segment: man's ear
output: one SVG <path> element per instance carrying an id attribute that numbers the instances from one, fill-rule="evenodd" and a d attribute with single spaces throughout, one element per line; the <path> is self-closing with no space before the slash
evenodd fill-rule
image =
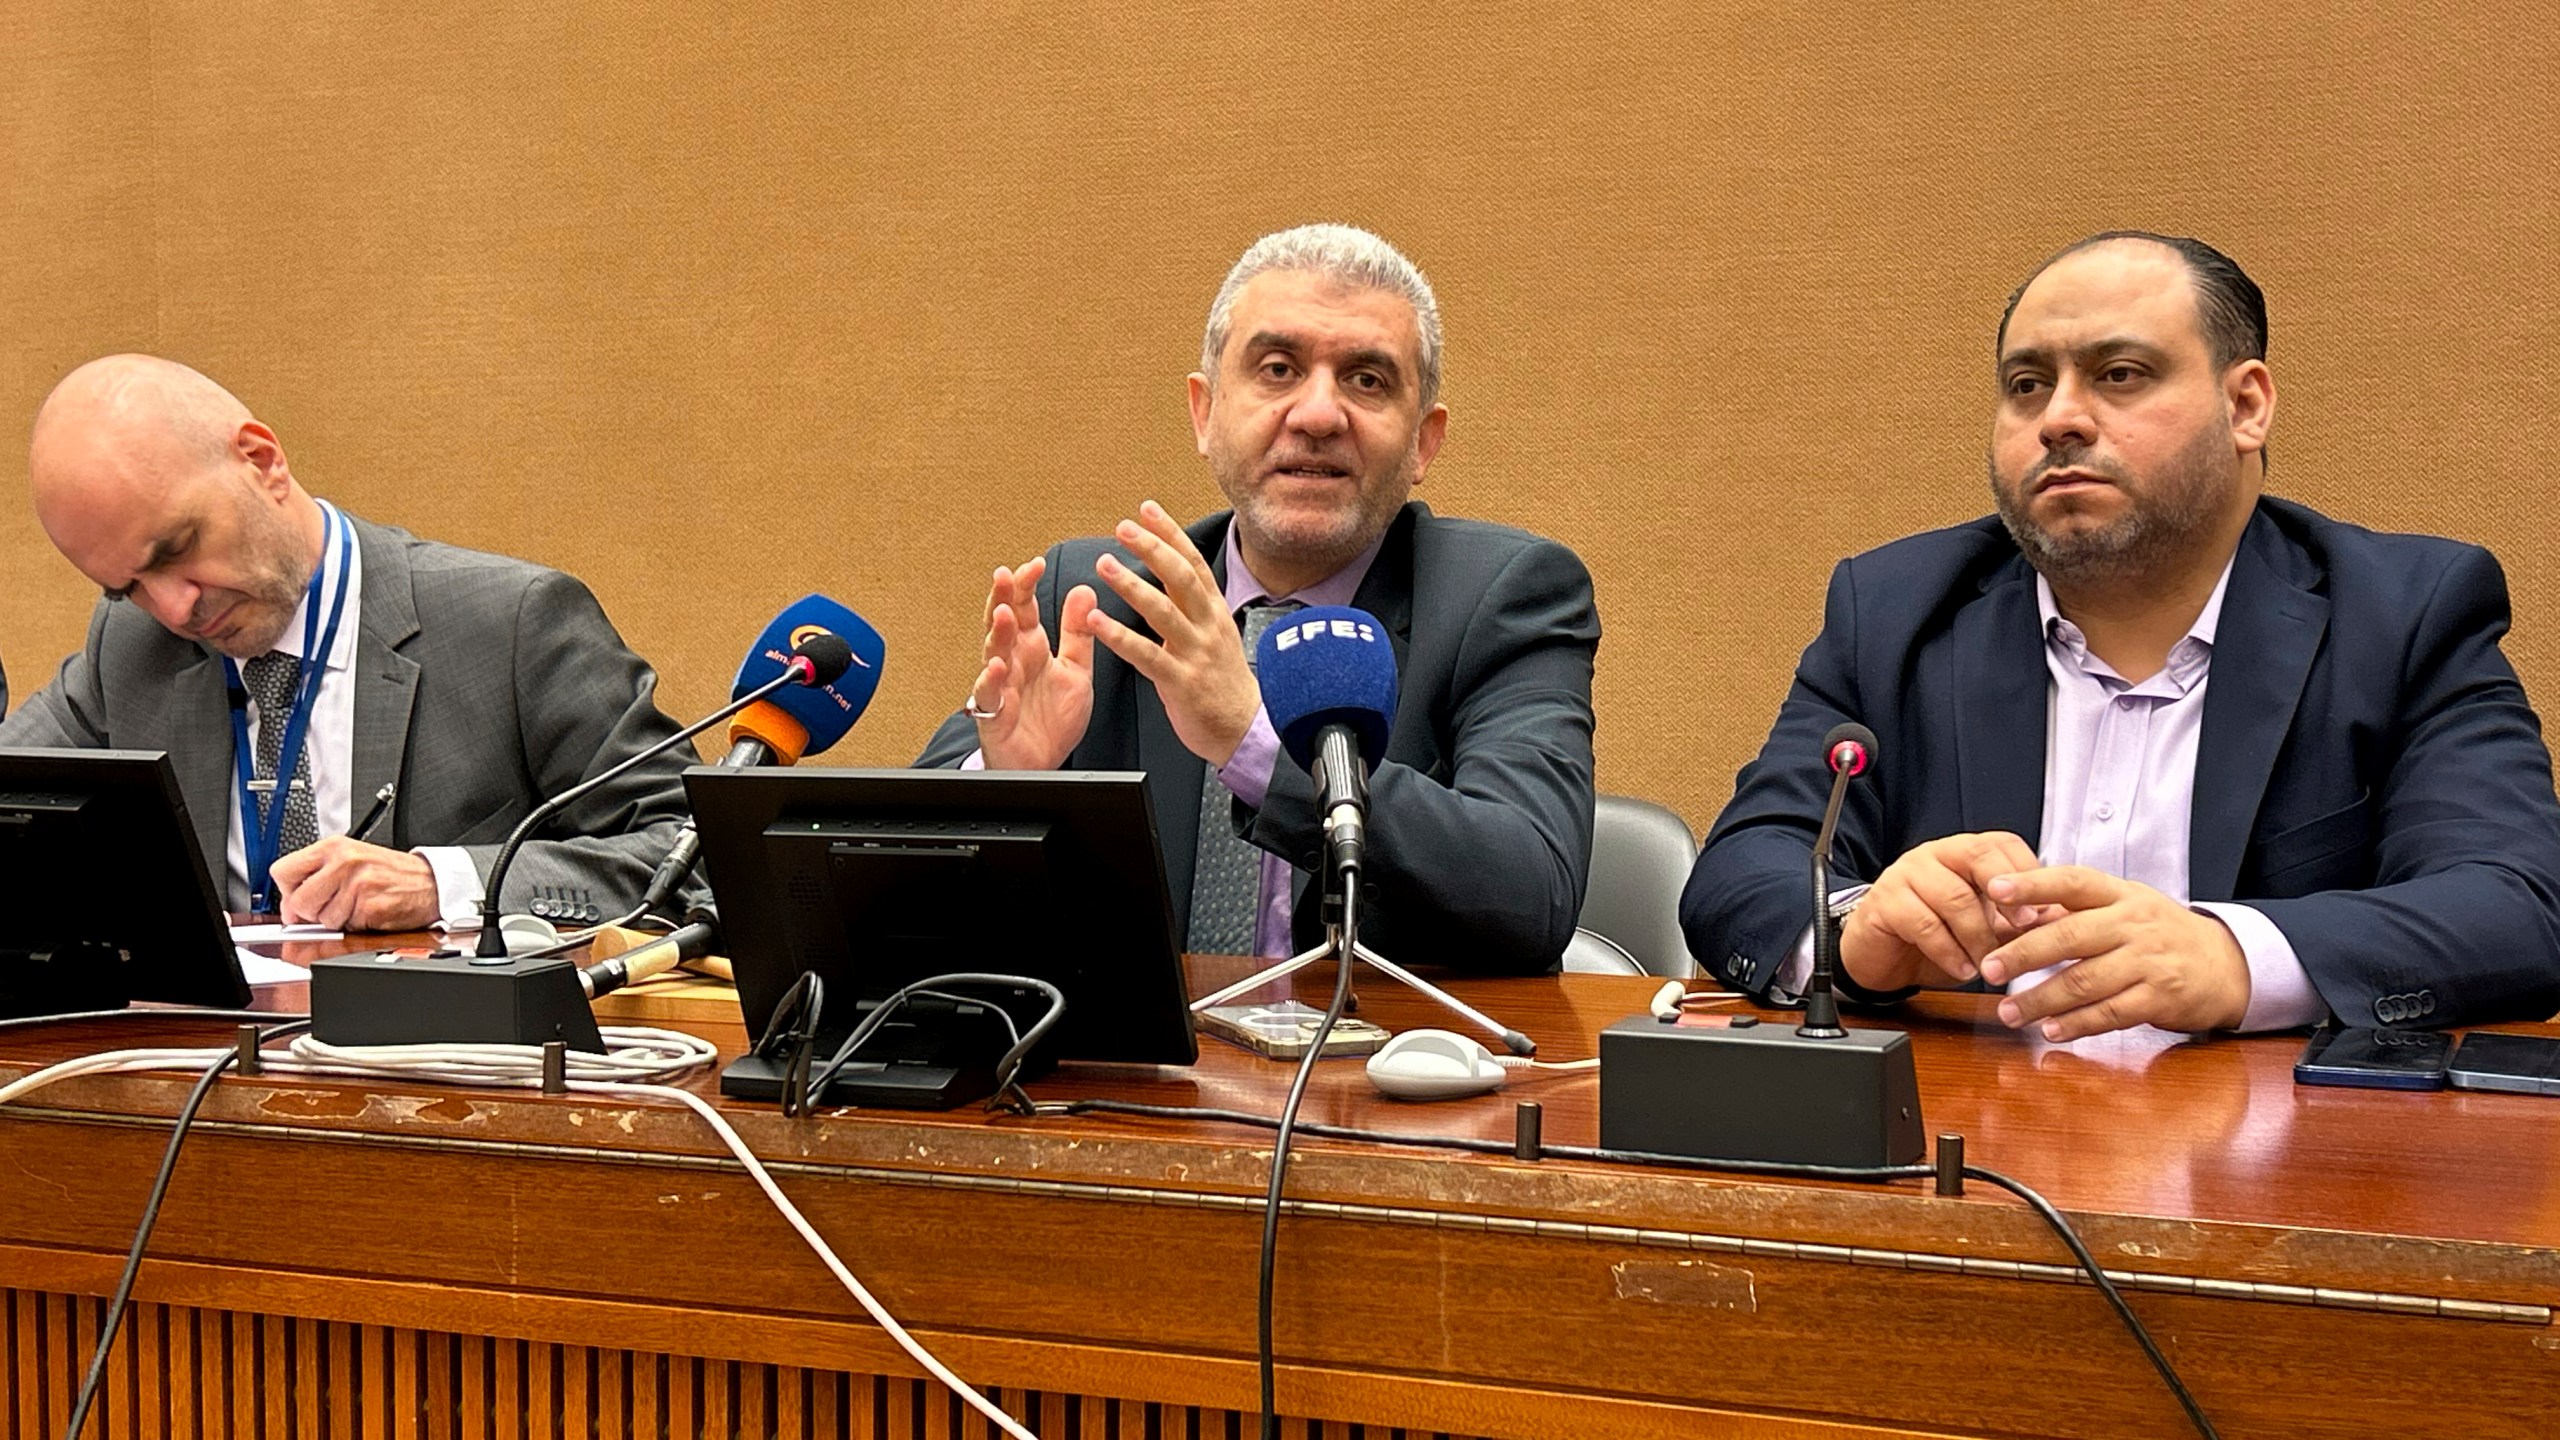
<path id="1" fill-rule="evenodd" d="M 1422 418 L 1416 435 L 1416 463 L 1413 483 L 1420 485 L 1430 464 L 1445 442 L 1449 411 L 1445 405 L 1435 404 L 1430 412 Z"/>
<path id="2" fill-rule="evenodd" d="M 1186 388 L 1190 414 L 1195 433 L 1195 448 L 1204 459 L 1209 451 L 1208 428 L 1214 397 L 1212 383 L 1205 374 L 1194 372 L 1186 378 Z"/>
<path id="3" fill-rule="evenodd" d="M 258 487 L 274 498 L 283 498 L 293 483 L 286 457 L 276 436 L 268 427 L 253 419 L 242 422 L 235 431 L 232 440 L 233 454 L 256 469 Z"/>
<path id="4" fill-rule="evenodd" d="M 2271 372 L 2264 362 L 2254 359 L 2237 363 L 2226 372 L 2224 381 L 2236 451 L 2244 455 L 2262 452 L 2266 445 L 2276 404 L 2276 393 Z"/>

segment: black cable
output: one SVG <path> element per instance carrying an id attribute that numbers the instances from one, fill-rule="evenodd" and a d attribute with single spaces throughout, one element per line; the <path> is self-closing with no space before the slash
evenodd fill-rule
<path id="1" fill-rule="evenodd" d="M 2066 1218 L 2051 1203 L 2027 1185 L 1987 1168 L 1967 1165 L 1962 1173 L 2016 1195 L 2054 1231 L 2098 1288 L 2176 1398 L 2197 1432 L 2207 1440 L 2219 1440 L 2219 1435 L 2164 1353 Z M 1858 1167 L 1694 1157 L 1590 1147 L 1546 1145 L 1543 1153 L 1548 1157 L 1618 1164 L 1642 1164 L 1725 1173 L 1868 1183 L 1928 1178 L 1937 1172 L 1928 1164 Z M 1250 1112 L 1105 1100 L 1089 1100 L 1036 1106 L 1039 1115 L 1117 1114 L 1155 1118 L 1222 1121 L 1266 1129 L 1278 1128 L 1286 1121 Z M 1515 1156 L 1513 1141 L 1388 1132 L 1305 1121 L 1294 1128 L 1325 1138 Z M 1264 1354 L 1268 1365 L 1268 1261 L 1266 1257 Z M 1272 1224 L 1266 1215 L 1266 1246 Z"/>
<path id="2" fill-rule="evenodd" d="M 2072 1227 L 2052 1204 L 2029 1186 L 1982 1167 L 1963 1166 L 1964 1175 L 2009 1191 L 2027 1204 L 2055 1230 L 2125 1324 L 2176 1398 L 2199 1434 L 2209 1440 L 2219 1440 L 2217 1431 L 2134 1312 Z"/>
<path id="3" fill-rule="evenodd" d="M 926 977 L 896 991 L 863 1019 L 809 1083 L 803 1102 L 804 1108 L 815 1108 L 829 1083 L 897 1009 L 916 996 L 933 995 L 953 1003 L 968 1003 L 961 997 L 937 993 L 933 987 L 960 985 L 983 985 L 1017 990 L 1028 989 L 1041 991 L 1050 1002 L 1047 1010 L 1028 1032 L 1022 1032 L 1001 1004 L 989 1004 L 1003 1019 L 1015 1041 L 996 1066 L 997 1094 L 1004 1093 L 1030 1052 L 1057 1023 L 1065 1007 L 1065 998 L 1057 986 L 1035 977 L 979 972 L 962 972 Z"/>
<path id="4" fill-rule="evenodd" d="M 1332 1000 L 1295 1074 L 1277 1125 L 1269 1178 L 1259 1260 L 1258 1321 L 1258 1365 L 1261 1399 L 1261 1440 L 1277 1440 L 1280 1434 L 1276 1400 L 1276 1364 L 1273 1303 L 1278 1225 L 1289 1153 L 1300 1105 L 1314 1067 L 1347 1008 L 1356 953 L 1356 886 L 1344 885 L 1342 915 L 1338 930 L 1337 979 Z"/>
<path id="5" fill-rule="evenodd" d="M 133 1018 L 196 1020 L 241 1022 L 298 1020 L 306 1017 L 292 1013 L 186 1007 L 142 1008 L 125 1007 L 116 1009 L 72 1012 L 34 1016 L 0 1018 L 0 1031 L 4 1031 L 62 1023 Z"/>
<path id="6" fill-rule="evenodd" d="M 122 1272 L 100 1331 L 98 1345 L 71 1414 L 63 1440 L 78 1440 L 101 1381 L 150 1237 L 153 1232 L 180 1150 L 200 1107 L 221 1075 L 241 1057 L 236 1047 L 228 1051 L 202 1074 L 177 1116 Z M 290 1022 L 260 1033 L 259 1045 L 310 1029 L 309 1019 L 297 1016 Z"/>

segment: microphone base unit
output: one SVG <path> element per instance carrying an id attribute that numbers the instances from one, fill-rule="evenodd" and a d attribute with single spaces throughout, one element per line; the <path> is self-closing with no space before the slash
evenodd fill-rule
<path id="1" fill-rule="evenodd" d="M 399 950 L 353 954 L 319 960 L 312 965 L 309 996 L 314 1038 L 337 1046 L 455 1043 L 544 1044 L 564 1040 L 572 1050 L 601 1054 L 605 1048 L 575 964 L 565 959 L 504 958 L 493 961 L 458 953 Z"/>
<path id="2" fill-rule="evenodd" d="M 1600 1032 L 1600 1142 L 1603 1148 L 1698 1158 L 1863 1167 L 1910 1164 L 1923 1159 L 1925 1141 L 1912 1047 L 1906 1033 L 1854 1028 L 1835 1038 L 1809 1038 L 1780 1023 L 1711 1027 L 1667 1024 L 1649 1014 L 1619 1021 Z"/>

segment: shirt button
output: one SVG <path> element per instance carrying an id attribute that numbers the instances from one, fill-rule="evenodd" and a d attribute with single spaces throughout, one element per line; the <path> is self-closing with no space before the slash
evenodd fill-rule
<path id="1" fill-rule="evenodd" d="M 2111 803 L 2103 802 L 2096 807 L 2095 813 L 2096 818 L 2102 822 L 2111 820 L 2115 811 Z"/>

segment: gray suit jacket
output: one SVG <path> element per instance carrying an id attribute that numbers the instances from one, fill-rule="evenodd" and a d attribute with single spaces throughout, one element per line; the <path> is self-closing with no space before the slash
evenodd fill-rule
<path id="1" fill-rule="evenodd" d="M 1399 700 L 1387 750 L 1373 777 L 1362 940 L 1392 961 L 1444 964 L 1487 974 L 1553 970 L 1574 930 L 1589 873 L 1595 801 L 1591 685 L 1600 630 L 1589 573 L 1565 546 L 1504 526 L 1439 517 L 1412 501 L 1395 519 L 1352 603 L 1383 621 L 1398 657 Z M 1186 933 L 1205 764 L 1176 738 L 1153 684 L 1105 648 L 1096 646 L 1093 716 L 1065 768 L 1146 771 L 1180 936 Z M 1321 937 L 1320 892 L 1305 879 L 1320 863 L 1322 823 L 1313 780 L 1283 753 L 1262 808 L 1232 807 L 1238 834 L 1298 868 L 1295 936 L 1302 948 Z M 1039 592 L 1042 617 L 1052 625 L 1068 588 L 1094 583 L 1105 612 L 1147 634 L 1146 622 L 1095 577 L 1094 560 L 1107 550 L 1140 574 L 1145 567 L 1120 545 L 1089 539 L 1052 548 Z M 976 747 L 975 722 L 956 714 L 937 733 L 918 765 L 957 765 Z M 1226 511 L 1188 527 L 1223 582 Z"/>
<path id="2" fill-rule="evenodd" d="M 376 841 L 391 847 L 465 846 L 485 877 L 503 837 L 537 804 L 677 730 L 654 703 L 655 672 L 625 645 L 589 591 L 572 576 L 517 560 L 450 547 L 356 519 L 363 560 L 361 619 L 356 657 L 352 789 L 359 815 L 384 783 L 397 782 L 396 800 Z M 224 670 L 217 652 L 169 633 L 136 606 L 102 600 L 93 613 L 84 649 L 67 659 L 53 682 L 0 724 L 0 745 L 167 750 L 209 868 L 222 889 L 229 827 L 237 813 Z M 580 890 L 609 916 L 633 904 L 686 814 L 680 773 L 696 756 L 681 746 L 570 807 L 545 833 L 521 849 L 505 881 L 505 908 L 522 910 L 538 888 Z"/>

